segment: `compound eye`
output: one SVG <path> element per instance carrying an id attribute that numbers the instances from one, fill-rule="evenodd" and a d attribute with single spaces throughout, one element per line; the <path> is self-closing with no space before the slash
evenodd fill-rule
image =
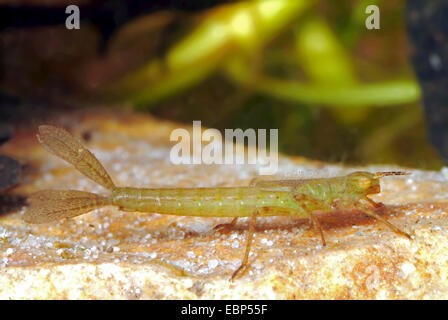
<path id="1" fill-rule="evenodd" d="M 358 186 L 362 189 L 368 189 L 371 185 L 371 181 L 370 179 L 365 177 L 360 177 L 362 178 L 359 178 L 357 182 Z"/>

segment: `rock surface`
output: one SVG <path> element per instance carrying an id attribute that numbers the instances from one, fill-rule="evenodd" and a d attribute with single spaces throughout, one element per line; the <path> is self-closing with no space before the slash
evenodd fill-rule
<path id="1" fill-rule="evenodd" d="M 76 218 L 51 224 L 28 225 L 20 219 L 26 207 L 0 216 L 0 299 L 376 299 L 448 299 L 448 170 L 429 172 L 407 169 L 412 176 L 382 178 L 382 193 L 372 197 L 396 212 L 383 214 L 392 223 L 416 236 L 412 241 L 394 234 L 388 228 L 358 212 L 338 212 L 319 216 L 329 245 L 322 247 L 319 236 L 308 221 L 287 217 L 259 218 L 248 273 L 232 282 L 228 280 L 240 263 L 244 250 L 247 220 L 242 218 L 229 233 L 214 231 L 214 226 L 231 220 L 227 218 L 180 217 L 147 213 L 124 212 L 112 207 L 105 207 Z M 181 126 L 142 115 L 104 112 L 89 112 L 56 117 L 52 123 L 64 127 L 84 140 L 84 144 L 100 159 L 117 185 L 143 187 L 190 187 L 246 185 L 257 173 L 255 168 L 247 166 L 190 165 L 178 166 L 169 163 L 169 150 L 174 143 L 169 141 L 170 131 Z M 0 148 L 0 152 L 18 158 L 27 168 L 21 185 L 13 190 L 16 195 L 25 195 L 41 189 L 74 189 L 107 194 L 105 190 L 84 177 L 66 163 L 45 151 L 35 137 L 38 128 L 33 127 L 19 132 L 13 139 Z M 360 169 L 324 164 L 297 157 L 280 157 L 279 176 L 334 176 Z M 397 170 L 396 167 L 375 166 L 361 169 L 371 171 Z"/>

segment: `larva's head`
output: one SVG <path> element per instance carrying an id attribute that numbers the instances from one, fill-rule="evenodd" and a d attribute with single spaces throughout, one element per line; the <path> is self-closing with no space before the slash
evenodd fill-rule
<path id="1" fill-rule="evenodd" d="M 380 191 L 379 177 L 375 177 L 375 174 L 367 172 L 353 172 L 347 176 L 347 183 L 351 191 L 355 194 L 367 195 L 379 193 Z"/>
<path id="2" fill-rule="evenodd" d="M 348 184 L 353 193 L 365 195 L 380 193 L 380 183 L 379 178 L 386 176 L 399 175 L 406 175 L 409 173 L 403 172 L 394 171 L 392 172 L 379 172 L 375 173 L 365 172 L 354 172 L 348 175 Z"/>

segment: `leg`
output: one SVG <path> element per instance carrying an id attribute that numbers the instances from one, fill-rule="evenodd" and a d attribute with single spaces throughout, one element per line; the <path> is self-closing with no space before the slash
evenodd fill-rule
<path id="1" fill-rule="evenodd" d="M 311 219 L 312 220 L 315 227 L 319 233 L 320 233 L 323 246 L 326 246 L 326 243 L 323 231 L 321 225 L 319 221 L 312 212 L 309 215 Z"/>
<path id="2" fill-rule="evenodd" d="M 367 197 L 365 197 L 364 200 L 370 203 L 373 207 L 378 208 L 382 206 L 380 203 L 378 203 Z"/>
<path id="3" fill-rule="evenodd" d="M 245 273 L 245 272 L 248 265 L 248 260 L 251 246 L 255 229 L 255 227 L 256 217 L 258 213 L 258 209 L 251 218 L 249 224 L 249 229 L 247 238 L 245 254 L 241 264 L 239 268 L 234 272 L 231 278 L 232 281 L 241 271 L 240 277 L 241 276 Z"/>
<path id="4" fill-rule="evenodd" d="M 220 224 L 214 227 L 214 230 L 219 231 L 221 231 L 227 233 L 234 227 L 238 219 L 238 217 L 235 217 L 230 223 Z"/>
<path id="5" fill-rule="evenodd" d="M 260 180 L 260 178 L 258 177 L 256 177 L 252 179 L 251 180 L 249 184 L 249 186 L 250 186 L 252 187 L 257 185 L 257 184 Z"/>
<path id="6" fill-rule="evenodd" d="M 377 214 L 371 209 L 364 206 L 358 204 L 357 207 L 368 215 L 375 218 L 383 223 L 396 233 L 406 237 L 409 239 L 412 239 L 411 235 L 401 230 L 397 227 L 389 222 L 381 216 Z M 368 199 L 371 200 L 367 202 L 373 201 L 373 200 Z"/>
<path id="7" fill-rule="evenodd" d="M 296 194 L 298 195 L 294 195 L 294 198 L 308 215 L 314 226 L 319 233 L 320 233 L 323 246 L 326 246 L 326 243 L 323 231 L 320 223 L 316 216 L 312 213 L 317 209 L 319 209 L 324 210 L 328 206 L 317 199 L 303 194 Z"/>

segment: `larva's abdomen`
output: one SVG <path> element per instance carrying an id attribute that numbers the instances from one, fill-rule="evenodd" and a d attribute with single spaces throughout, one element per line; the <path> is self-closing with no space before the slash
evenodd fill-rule
<path id="1" fill-rule="evenodd" d="M 218 217 L 245 217 L 253 215 L 257 208 L 261 210 L 260 215 L 282 215 L 287 213 L 280 210 L 275 210 L 275 208 L 287 208 L 290 201 L 290 193 L 286 192 L 270 192 L 251 187 L 242 187 L 238 188 L 201 188 L 159 189 L 118 188 L 114 190 L 112 198 L 114 204 L 128 210 L 132 210 L 144 212 L 152 212 L 164 214 L 191 216 Z M 273 210 L 263 210 L 263 208 L 270 208 Z"/>

